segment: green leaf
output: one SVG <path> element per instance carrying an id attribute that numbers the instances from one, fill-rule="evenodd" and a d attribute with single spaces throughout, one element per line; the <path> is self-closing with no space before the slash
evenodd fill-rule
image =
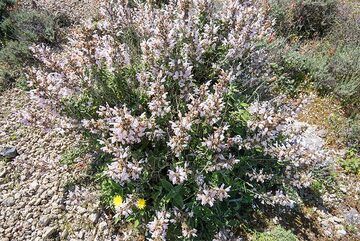
<path id="1" fill-rule="evenodd" d="M 249 104 L 243 102 L 239 104 L 241 105 L 239 106 L 245 107 L 249 107 Z"/>
<path id="2" fill-rule="evenodd" d="M 134 228 L 137 228 L 139 226 L 140 222 L 137 218 L 134 223 Z"/>
<path id="3" fill-rule="evenodd" d="M 165 190 L 169 192 L 173 189 L 173 185 L 168 181 L 165 179 L 161 179 L 161 185 Z"/>
<path id="4" fill-rule="evenodd" d="M 173 198 L 173 201 L 174 205 L 178 206 L 179 208 L 183 207 L 184 204 L 182 196 L 179 194 L 177 195 Z"/>

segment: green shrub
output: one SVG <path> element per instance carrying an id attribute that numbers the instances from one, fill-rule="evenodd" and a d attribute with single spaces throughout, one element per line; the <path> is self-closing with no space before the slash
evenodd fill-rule
<path id="1" fill-rule="evenodd" d="M 251 240 L 256 241 L 298 241 L 297 237 L 290 231 L 288 230 L 286 230 L 280 226 L 278 226 L 268 232 L 260 233 L 255 235 L 255 237 Z"/>
<path id="2" fill-rule="evenodd" d="M 360 105 L 360 57 L 360 47 L 349 45 L 335 47 L 331 44 L 323 41 L 320 48 L 302 53 L 294 46 L 290 46 L 286 51 L 279 51 L 274 55 L 273 62 L 271 66 L 277 77 L 277 85 L 282 92 L 294 94 L 305 90 L 311 81 L 314 87 L 322 94 L 332 93 L 340 99 L 344 105 L 357 109 Z M 275 51 L 279 48 L 278 46 Z"/>
<path id="3" fill-rule="evenodd" d="M 16 40 L 20 42 L 39 43 L 39 42 L 54 43 L 56 39 L 56 22 L 54 18 L 48 14 L 35 11 L 16 11 L 3 21 L 0 27 L 2 32 L 4 33 L 6 37 L 12 40 Z"/>
<path id="4" fill-rule="evenodd" d="M 327 34 L 316 42 L 292 41 L 289 42 L 287 37 L 292 34 L 302 37 L 310 36 L 310 30 L 303 31 L 300 23 L 292 22 L 292 19 L 303 19 L 305 16 L 300 17 L 295 15 L 291 17 L 285 15 L 290 13 L 295 14 L 294 11 L 306 11 L 297 9 L 300 2 L 307 2 L 300 6 L 307 6 L 307 4 L 320 5 L 325 9 L 323 15 L 330 14 L 331 11 L 335 11 L 335 1 L 294 1 L 288 6 L 295 9 L 286 10 L 286 4 L 282 6 L 283 1 L 273 1 L 273 9 L 272 13 L 277 19 L 277 25 L 278 31 L 285 36 L 274 41 L 270 47 L 272 59 L 272 64 L 271 66 L 277 77 L 276 86 L 283 92 L 294 94 L 306 90 L 310 81 L 313 87 L 321 93 L 326 94 L 330 93 L 334 95 L 352 112 L 358 112 L 360 105 L 360 41 L 358 38 L 360 31 L 357 15 L 351 9 L 343 8 L 337 17 L 333 12 L 331 21 L 324 18 Z M 312 34 L 316 32 L 318 36 L 323 36 L 319 28 L 313 27 L 305 27 L 314 30 Z M 313 22 L 309 15 L 307 22 Z M 295 30 L 292 25 L 297 26 Z"/>
<path id="5" fill-rule="evenodd" d="M 306 57 L 300 53 L 298 44 L 294 44 L 292 45 L 288 44 L 285 38 L 279 38 L 272 43 L 272 44 L 268 46 L 270 54 L 270 67 L 276 77 L 275 83 L 272 83 L 277 91 L 291 95 L 295 95 L 302 91 L 306 90 L 309 86 L 309 71 Z"/>
<path id="6" fill-rule="evenodd" d="M 0 24 L 1 24 L 3 20 L 9 16 L 9 8 L 13 5 L 15 4 L 15 0 L 0 0 Z M 2 43 L 1 43 L 4 37 L 4 33 L 3 33 L 0 28 L 0 48 L 2 47 Z"/>
<path id="7" fill-rule="evenodd" d="M 311 38 L 325 35 L 333 23 L 336 12 L 336 0 L 320 0 L 316 1 L 312 0 L 270 0 L 271 8 L 271 15 L 276 21 L 275 27 L 281 35 L 286 36 L 296 35 L 302 38 Z"/>
<path id="8" fill-rule="evenodd" d="M 344 1 L 344 4 L 338 6 L 338 13 L 334 21 L 332 29 L 330 34 L 325 37 L 332 43 L 352 44 L 359 45 L 360 41 L 359 34 L 360 36 L 360 29 L 359 20 L 360 6 L 359 1 Z"/>
<path id="9" fill-rule="evenodd" d="M 0 50 L 0 91 L 4 90 L 14 85 L 16 81 L 24 81 L 25 77 L 22 71 L 22 69 L 26 63 L 28 61 L 32 58 L 27 44 L 22 42 L 14 41 L 9 41 L 5 47 Z"/>
<path id="10" fill-rule="evenodd" d="M 350 173 L 357 175 L 360 175 L 360 158 L 357 154 L 357 151 L 354 149 L 350 149 L 347 154 L 345 159 L 340 160 L 341 166 L 344 168 L 345 172 Z"/>
<path id="11" fill-rule="evenodd" d="M 0 0 L 0 20 L 7 16 L 8 12 L 8 8 L 15 4 L 16 1 L 14 0 Z"/>
<path id="12" fill-rule="evenodd" d="M 0 21 L 7 17 L 9 13 L 8 14 L 8 9 L 16 3 L 16 0 L 0 0 Z"/>
<path id="13" fill-rule="evenodd" d="M 52 16 L 45 13 L 34 11 L 27 11 L 15 10 L 5 15 L 6 17 L 0 23 L 0 31 L 2 39 L 2 46 L 0 49 L 0 91 L 2 91 L 13 86 L 17 83 L 25 83 L 25 77 L 23 72 L 23 68 L 34 61 L 30 52 L 29 48 L 32 44 L 44 42 L 44 43 L 53 44 L 57 42 L 57 31 L 58 27 L 57 20 Z"/>
<path id="14" fill-rule="evenodd" d="M 349 123 L 347 123 L 349 127 L 347 132 L 346 133 L 346 138 L 348 141 L 348 145 L 353 148 L 357 148 L 358 151 L 360 151 L 360 137 L 359 139 L 360 133 L 360 113 L 359 113 L 350 118 L 348 122 Z"/>
<path id="15" fill-rule="evenodd" d="M 336 19 L 331 32 L 321 43 L 320 54 L 327 56 L 326 63 L 327 63 L 326 67 L 322 73 L 315 76 L 319 85 L 323 86 L 329 90 L 333 91 L 343 102 L 343 104 L 347 107 L 348 113 L 355 113 L 352 117 L 359 113 L 360 107 L 360 37 L 360 32 L 359 17 L 360 5 L 358 4 L 350 2 L 339 8 L 340 13 Z M 325 72 L 331 73 L 331 77 L 323 74 Z"/>
<path id="16" fill-rule="evenodd" d="M 344 105 L 356 110 L 360 105 L 360 58 L 360 47 L 349 45 L 339 46 L 335 47 L 333 44 L 323 41 L 320 48 L 302 53 L 298 51 L 289 51 L 281 57 L 281 75 L 289 77 L 293 82 L 280 82 L 280 85 L 289 91 L 300 90 L 299 87 L 303 86 L 304 81 L 311 80 L 315 88 L 322 94 L 333 93 L 336 97 L 342 101 Z"/>
<path id="17" fill-rule="evenodd" d="M 142 102 L 141 98 L 136 91 L 137 87 L 131 83 L 135 83 L 138 66 L 134 65 L 120 70 L 114 75 L 110 74 L 106 69 L 93 69 L 93 73 L 92 77 L 95 79 L 93 86 L 80 96 L 71 98 L 63 99 L 64 107 L 65 105 L 64 112 L 74 118 L 79 119 L 94 118 L 98 117 L 97 112 L 100 106 L 103 106 L 107 104 L 114 106 L 121 101 L 125 101 L 131 107 L 136 108 L 136 105 Z"/>

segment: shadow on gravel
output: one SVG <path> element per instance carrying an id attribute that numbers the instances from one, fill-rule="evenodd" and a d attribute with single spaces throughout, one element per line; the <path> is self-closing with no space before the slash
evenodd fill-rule
<path id="1" fill-rule="evenodd" d="M 304 204 L 304 208 L 298 207 L 285 209 L 281 206 L 262 206 L 258 208 L 263 212 L 261 219 L 257 219 L 257 224 L 251 224 L 255 229 L 257 231 L 262 232 L 266 229 L 267 225 L 265 220 L 270 220 L 277 219 L 278 224 L 284 227 L 285 229 L 290 230 L 301 240 L 307 240 L 311 241 L 316 240 L 318 241 L 323 240 L 327 240 L 320 231 L 321 227 L 315 215 L 303 212 L 307 209 L 310 209 L 314 207 L 325 212 L 329 212 L 333 211 L 327 208 L 326 208 L 323 200 L 318 194 L 314 192 L 310 189 L 306 189 L 301 191 L 300 195 Z M 259 222 L 258 220 L 264 220 Z M 276 218 L 278 217 L 282 219 Z"/>

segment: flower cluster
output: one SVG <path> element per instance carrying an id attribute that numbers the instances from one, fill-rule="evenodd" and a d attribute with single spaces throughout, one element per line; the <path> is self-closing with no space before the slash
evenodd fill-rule
<path id="1" fill-rule="evenodd" d="M 281 187 L 290 187 L 296 190 L 309 186 L 312 179 L 312 170 L 329 161 L 332 154 L 325 149 L 314 128 L 295 120 L 296 113 L 305 103 L 301 100 L 295 103 L 282 96 L 266 101 L 254 101 L 246 110 L 241 103 L 245 100 L 239 90 L 266 85 L 262 80 L 269 74 L 265 67 L 267 55 L 258 43 L 269 41 L 272 31 L 272 22 L 267 19 L 265 10 L 259 4 L 249 1 L 172 0 L 160 7 L 150 3 L 130 3 L 126 1 L 105 0 L 96 19 L 87 21 L 75 28 L 61 51 L 54 51 L 44 45 L 31 47 L 35 57 L 44 64 L 40 67 L 29 71 L 29 78 L 34 94 L 41 98 L 51 100 L 58 109 L 62 110 L 65 98 L 74 99 L 79 112 L 89 111 L 81 119 L 83 129 L 92 133 L 91 138 L 97 140 L 107 161 L 105 176 L 113 181 L 125 196 L 114 196 L 113 205 L 116 217 L 125 217 L 129 220 L 141 220 L 141 226 L 150 240 L 172 240 L 178 237 L 191 239 L 195 237 L 205 241 L 210 235 L 218 241 L 229 235 L 219 223 L 237 223 L 225 221 L 230 217 L 237 221 L 236 211 L 223 211 L 224 207 L 229 208 L 240 207 L 242 198 L 259 198 L 264 204 L 290 206 L 295 204 Z M 210 219 L 226 219 L 214 225 Z"/>
<path id="2" fill-rule="evenodd" d="M 295 118 L 300 109 L 310 101 L 312 97 L 304 98 L 302 100 L 291 103 L 286 97 L 282 96 L 260 103 L 255 101 L 249 108 L 250 113 L 254 114 L 254 120 L 248 122 L 249 129 L 253 131 L 253 135 L 249 136 L 246 141 L 254 145 L 260 146 L 266 154 L 275 158 L 280 162 L 288 165 L 285 171 L 286 182 L 298 188 L 306 187 L 310 186 L 312 179 L 312 173 L 318 168 L 329 163 L 333 162 L 334 153 L 326 148 L 318 130 L 314 127 L 305 123 L 299 122 Z M 253 179 L 263 180 L 267 175 L 261 171 L 256 175 L 251 175 Z M 279 139 L 284 136 L 285 140 Z"/>
<path id="3" fill-rule="evenodd" d="M 188 165 L 189 164 L 185 163 L 185 167 L 182 167 L 176 166 L 175 170 L 169 170 L 168 172 L 168 176 L 170 180 L 173 184 L 180 184 L 187 180 L 188 179 L 188 175 L 191 174 L 191 169 L 190 171 L 187 167 Z"/>
<path id="4" fill-rule="evenodd" d="M 213 206 L 215 201 L 220 200 L 218 201 L 222 201 L 225 199 L 229 197 L 228 192 L 230 191 L 230 187 L 224 188 L 224 184 L 223 184 L 219 187 L 211 188 L 203 187 L 203 188 L 200 193 L 197 194 L 197 200 L 199 200 L 200 201 L 202 205 L 208 205 L 211 207 Z"/>
<path id="5" fill-rule="evenodd" d="M 170 220 L 170 213 L 169 213 L 165 211 L 158 211 L 155 216 L 154 220 L 148 223 L 149 232 L 151 233 L 151 236 L 149 240 L 154 241 L 166 240 L 166 236 L 168 227 Z"/>

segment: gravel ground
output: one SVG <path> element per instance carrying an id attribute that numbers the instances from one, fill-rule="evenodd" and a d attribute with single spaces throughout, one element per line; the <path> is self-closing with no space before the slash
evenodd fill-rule
<path id="1" fill-rule="evenodd" d="M 21 0 L 17 3 L 21 8 L 30 9 L 39 9 L 47 11 L 54 15 L 61 15 L 69 17 L 73 21 L 78 22 L 86 19 L 92 16 L 97 13 L 101 0 L 35 0 Z"/>
<path id="2" fill-rule="evenodd" d="M 77 133 L 71 132 L 62 134 L 55 129 L 42 130 L 38 128 L 26 126 L 20 123 L 20 117 L 17 113 L 33 105 L 25 93 L 19 90 L 14 89 L 3 93 L 0 97 L 0 150 L 6 147 L 16 147 L 18 154 L 13 160 L 0 160 L 0 240 L 44 240 L 48 239 L 61 240 L 111 240 L 117 238 L 109 236 L 113 232 L 110 225 L 111 221 L 100 208 L 99 197 L 96 187 L 89 185 L 85 187 L 74 184 L 74 179 L 79 178 L 81 173 L 59 162 L 62 153 L 76 146 L 82 140 Z"/>

